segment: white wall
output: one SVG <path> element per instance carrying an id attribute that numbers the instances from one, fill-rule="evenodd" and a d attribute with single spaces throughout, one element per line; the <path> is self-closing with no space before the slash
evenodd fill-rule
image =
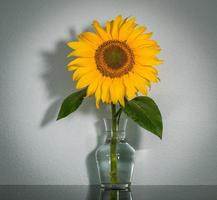
<path id="1" fill-rule="evenodd" d="M 136 155 L 137 156 L 133 184 L 162 184 L 217 184 L 217 102 L 217 65 L 217 59 L 216 55 L 217 47 L 217 1 L 213 0 L 173 0 L 131 1 L 125 0 L 108 1 L 104 0 L 81 1 L 65 0 L 57 1 L 48 0 L 44 1 L 22 0 L 18 1 L 0 0 L 0 140 L 0 184 L 94 184 L 98 182 L 94 166 L 94 153 L 96 146 L 100 144 L 102 139 L 99 133 L 101 128 L 100 118 L 107 116 L 105 106 L 100 110 L 95 110 L 93 99 L 86 101 L 76 113 L 66 119 L 56 122 L 55 119 L 62 99 L 73 90 L 73 84 L 70 79 L 70 74 L 65 67 L 68 61 L 65 57 L 69 50 L 64 43 L 74 38 L 76 34 L 88 28 L 93 19 L 98 19 L 102 22 L 119 14 L 126 16 L 136 16 L 140 24 L 146 24 L 150 31 L 154 31 L 154 38 L 158 40 L 163 50 L 160 56 L 167 62 L 159 67 L 161 83 L 153 87 L 150 96 L 155 99 L 161 110 L 164 120 L 164 135 L 162 141 L 138 127 L 130 121 L 128 128 L 128 139 L 137 150 Z"/>

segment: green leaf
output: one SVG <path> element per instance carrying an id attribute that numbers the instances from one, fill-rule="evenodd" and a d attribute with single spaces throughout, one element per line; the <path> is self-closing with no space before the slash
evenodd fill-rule
<path id="1" fill-rule="evenodd" d="M 123 111 L 127 114 L 127 116 L 134 120 L 135 122 L 145 129 L 151 132 L 161 138 L 162 138 L 162 131 L 163 127 L 161 114 L 159 109 L 155 102 L 149 97 L 145 96 L 139 96 L 129 101 L 125 100 L 125 107 L 123 107 Z"/>
<path id="2" fill-rule="evenodd" d="M 83 100 L 86 95 L 86 88 L 84 89 L 73 93 L 66 98 L 64 100 L 61 106 L 58 116 L 57 120 L 64 118 L 73 112 L 79 107 Z"/>

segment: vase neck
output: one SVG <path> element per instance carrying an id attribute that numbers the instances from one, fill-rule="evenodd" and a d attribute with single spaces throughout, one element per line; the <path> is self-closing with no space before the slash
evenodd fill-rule
<path id="1" fill-rule="evenodd" d="M 116 136 L 114 137 L 118 140 L 116 141 L 124 141 L 126 137 L 126 132 L 124 131 L 116 131 Z M 106 141 L 109 142 L 111 141 L 113 134 L 113 132 L 111 131 L 106 131 L 107 134 Z"/>
<path id="2" fill-rule="evenodd" d="M 113 133 L 115 132 L 115 135 L 118 140 L 124 140 L 125 138 L 126 133 L 125 130 L 126 132 L 127 119 L 120 119 L 118 123 L 117 121 L 116 128 L 114 131 L 112 128 L 112 120 L 110 119 L 104 119 L 105 131 L 107 134 L 107 140 L 110 140 L 113 135 L 114 135 Z"/>

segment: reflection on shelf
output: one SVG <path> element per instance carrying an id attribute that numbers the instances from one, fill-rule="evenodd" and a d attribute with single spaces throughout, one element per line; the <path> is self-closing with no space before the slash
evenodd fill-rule
<path id="1" fill-rule="evenodd" d="M 99 199 L 97 200 L 122 200 L 120 199 L 125 200 L 132 200 L 132 195 L 130 190 L 106 190 L 100 189 L 99 195 Z"/>

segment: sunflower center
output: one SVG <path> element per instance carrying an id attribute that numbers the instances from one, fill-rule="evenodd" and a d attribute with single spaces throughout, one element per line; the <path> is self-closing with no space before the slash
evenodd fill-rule
<path id="1" fill-rule="evenodd" d="M 104 53 L 104 57 L 106 64 L 112 68 L 115 68 L 120 67 L 124 65 L 127 59 L 127 55 L 125 51 L 121 48 L 117 46 L 118 47 L 111 47 L 106 49 Z"/>
<path id="2" fill-rule="evenodd" d="M 96 51 L 95 55 L 95 59 L 98 70 L 105 76 L 108 76 L 112 78 L 122 76 L 127 73 L 131 70 L 135 62 L 134 61 L 134 56 L 132 51 L 126 43 L 116 40 L 110 40 L 101 44 Z"/>

